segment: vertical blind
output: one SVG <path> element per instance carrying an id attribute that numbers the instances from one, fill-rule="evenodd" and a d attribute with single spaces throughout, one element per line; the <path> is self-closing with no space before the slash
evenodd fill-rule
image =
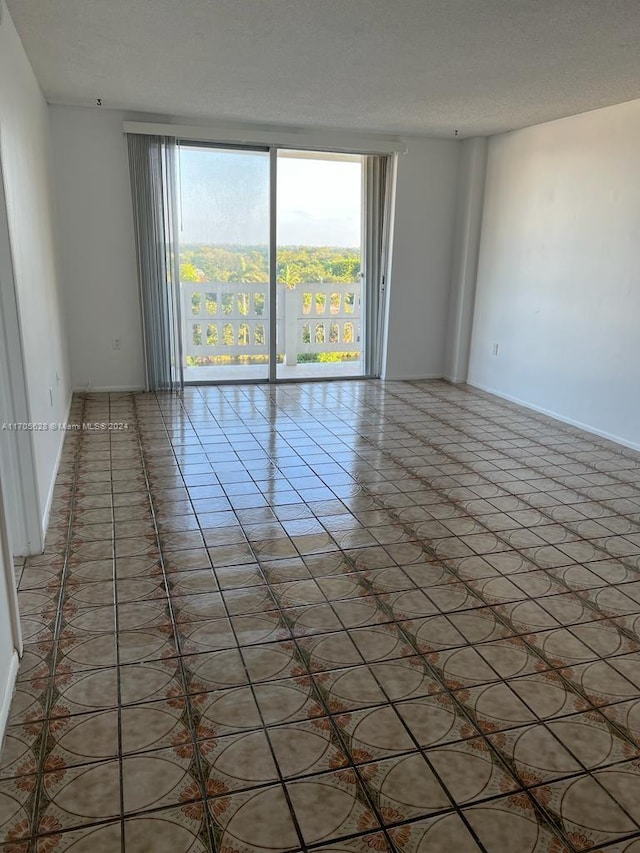
<path id="1" fill-rule="evenodd" d="M 364 276 L 363 280 L 365 299 L 364 334 L 365 356 L 364 373 L 369 376 L 379 376 L 381 367 L 383 313 L 385 305 L 388 236 L 389 232 L 391 167 L 391 156 L 368 155 L 364 159 L 363 266 Z"/>
<path id="2" fill-rule="evenodd" d="M 181 390 L 183 384 L 180 332 L 179 273 L 177 238 L 175 224 L 176 214 L 176 181 L 175 176 L 176 138 L 135 134 L 128 134 L 128 145 L 139 283 L 142 313 L 146 382 L 146 390 Z"/>

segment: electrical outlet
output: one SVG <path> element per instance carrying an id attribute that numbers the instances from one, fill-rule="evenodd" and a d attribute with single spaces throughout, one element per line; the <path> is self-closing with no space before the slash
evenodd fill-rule
<path id="1" fill-rule="evenodd" d="M 113 350 L 120 350 L 121 348 L 121 338 L 117 337 L 115 337 L 112 342 L 112 346 Z"/>
<path id="2" fill-rule="evenodd" d="M 498 356 L 499 352 L 499 344 L 495 342 L 492 346 L 492 355 L 494 356 Z"/>

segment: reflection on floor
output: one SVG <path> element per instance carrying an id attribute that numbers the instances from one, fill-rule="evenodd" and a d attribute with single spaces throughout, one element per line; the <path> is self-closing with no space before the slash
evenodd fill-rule
<path id="1" fill-rule="evenodd" d="M 362 377 L 365 373 L 364 364 L 360 361 L 346 362 L 302 363 L 295 365 L 277 364 L 277 378 L 283 380 L 326 379 L 354 377 Z M 228 365 L 193 367 L 184 368 L 184 380 L 188 383 L 203 383 L 228 381 L 245 382 L 261 380 L 267 380 L 269 369 L 267 364 L 261 365 Z"/>
<path id="2" fill-rule="evenodd" d="M 354 853 L 392 850 L 410 853 L 557 853 L 597 849 L 618 853 L 640 851 L 640 581 L 640 455 L 478 392 L 439 383 L 365 382 L 188 389 L 182 401 L 168 395 L 85 395 L 74 399 L 74 420 L 127 423 L 122 431 L 68 433 L 58 481 L 46 553 L 16 566 L 26 647 L 0 768 L 0 835 L 3 853 L 69 851 L 73 853 L 330 850 Z"/>

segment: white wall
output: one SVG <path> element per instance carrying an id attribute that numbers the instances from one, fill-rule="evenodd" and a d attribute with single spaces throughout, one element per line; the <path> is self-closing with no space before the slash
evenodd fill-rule
<path id="1" fill-rule="evenodd" d="M 0 32 L 0 147 L 17 302 L 24 355 L 24 368 L 29 420 L 36 422 L 61 422 L 66 419 L 70 398 L 67 354 L 59 289 L 58 262 L 54 240 L 54 221 L 52 204 L 49 111 L 7 10 L 4 7 Z M 63 434 L 53 431 L 34 433 L 32 440 L 40 518 L 46 517 Z"/>
<path id="2" fill-rule="evenodd" d="M 57 209 L 60 221 L 59 233 L 73 389 L 79 390 L 138 389 L 144 387 L 144 375 L 134 233 L 126 141 L 121 127 L 126 114 L 117 111 L 82 108 L 51 107 Z M 113 338 L 120 338 L 121 350 L 113 350 Z"/>
<path id="3" fill-rule="evenodd" d="M 392 245 L 392 272 L 389 287 L 388 325 L 384 379 L 410 379 L 443 376 L 456 196 L 456 180 L 460 150 L 459 142 L 414 137 L 408 141 L 408 152 L 397 159 L 397 183 Z"/>
<path id="4" fill-rule="evenodd" d="M 127 154 L 121 123 L 126 118 L 145 120 L 145 115 L 126 115 L 121 111 L 51 106 L 57 204 L 61 222 L 60 233 L 73 388 L 113 389 L 142 388 L 144 380 L 136 265 Z M 386 378 L 442 376 L 459 143 L 441 140 L 409 139 L 409 153 L 398 157 L 398 171 L 390 319 L 391 327 L 386 364 Z M 117 337 L 122 341 L 121 351 L 112 350 L 112 340 Z"/>
<path id="5" fill-rule="evenodd" d="M 466 139 L 461 143 L 456 196 L 456 220 L 453 243 L 451 281 L 448 310 L 448 321 L 445 348 L 444 377 L 454 383 L 466 382 L 468 375 L 471 336 L 475 299 L 482 218 L 488 144 L 487 138 L 475 137 Z"/>
<path id="6" fill-rule="evenodd" d="M 495 137 L 490 142 L 469 379 L 471 383 L 548 412 L 640 449 L 640 100 Z M 499 344 L 499 356 L 492 356 L 492 345 Z"/>

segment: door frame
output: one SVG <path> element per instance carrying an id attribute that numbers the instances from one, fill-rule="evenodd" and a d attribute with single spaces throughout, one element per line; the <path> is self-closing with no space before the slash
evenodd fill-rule
<path id="1" fill-rule="evenodd" d="M 277 231 L 277 167 L 278 149 L 272 146 L 269 150 L 269 162 L 270 166 L 269 179 L 269 228 L 270 232 L 269 255 L 269 370 L 268 380 L 269 384 L 274 384 L 278 381 L 277 374 Z"/>
<path id="2" fill-rule="evenodd" d="M 33 434 L 30 430 L 2 429 L 4 424 L 29 423 L 31 419 L 28 400 L 20 319 L 17 298 L 12 247 L 6 199 L 2 152 L 0 147 L 0 480 L 3 493 L 10 550 L 13 556 L 24 556 L 43 552 L 44 544 L 34 456 Z"/>

